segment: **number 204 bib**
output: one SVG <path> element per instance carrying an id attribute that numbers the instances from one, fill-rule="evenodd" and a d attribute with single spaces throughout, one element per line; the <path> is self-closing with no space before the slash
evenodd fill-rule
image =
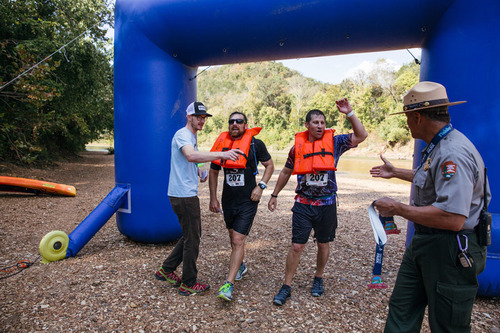
<path id="1" fill-rule="evenodd" d="M 244 169 L 234 169 L 233 168 L 234 172 L 228 172 L 226 175 L 226 181 L 228 185 L 233 187 L 236 186 L 244 186 L 245 184 L 244 173 Z"/>
<path id="2" fill-rule="evenodd" d="M 326 172 L 321 172 L 314 174 L 315 173 L 307 174 L 305 175 L 306 179 L 306 185 L 309 186 L 320 186 L 318 187 L 326 186 L 328 183 L 328 173 Z"/>

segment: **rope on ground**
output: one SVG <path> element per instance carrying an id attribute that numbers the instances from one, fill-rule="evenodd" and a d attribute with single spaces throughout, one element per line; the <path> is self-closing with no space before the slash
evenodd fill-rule
<path id="1" fill-rule="evenodd" d="M 8 275 L 0 276 L 0 280 L 8 278 L 18 274 L 22 272 L 26 269 L 34 265 L 41 257 L 41 255 L 40 255 L 32 262 L 29 260 L 21 260 L 17 262 L 17 263 L 13 265 L 0 268 L 0 272 L 6 274 Z M 11 273 L 14 272 L 16 273 Z"/>

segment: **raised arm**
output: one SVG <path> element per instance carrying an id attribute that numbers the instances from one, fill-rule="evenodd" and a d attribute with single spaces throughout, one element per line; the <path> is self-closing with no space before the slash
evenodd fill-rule
<path id="1" fill-rule="evenodd" d="M 353 134 L 351 138 L 351 143 L 355 146 L 362 142 L 367 138 L 368 134 L 361 122 L 354 113 L 352 108 L 347 98 L 342 99 L 338 100 L 337 99 L 336 104 L 339 111 L 340 112 L 345 114 L 349 120 L 353 129 Z"/>
<path id="2" fill-rule="evenodd" d="M 372 177 L 379 178 L 378 177 L 387 179 L 394 178 L 392 177 L 412 182 L 414 175 L 414 170 L 410 169 L 397 168 L 392 165 L 388 160 L 384 158 L 382 154 L 380 154 L 380 157 L 384 163 L 383 165 L 376 166 L 371 169 L 370 173 Z"/>

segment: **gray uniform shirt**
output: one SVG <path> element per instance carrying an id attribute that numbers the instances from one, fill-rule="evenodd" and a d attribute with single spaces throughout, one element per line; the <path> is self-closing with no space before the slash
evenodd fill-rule
<path id="1" fill-rule="evenodd" d="M 466 220 L 463 229 L 472 230 L 478 223 L 480 212 L 483 207 L 484 185 L 484 163 L 479 153 L 470 140 L 458 130 L 454 130 L 441 140 L 428 157 L 415 172 L 412 186 L 413 194 L 412 206 L 427 206 L 432 205 L 444 211 L 465 216 Z M 488 189 L 488 196 L 491 196 Z"/>

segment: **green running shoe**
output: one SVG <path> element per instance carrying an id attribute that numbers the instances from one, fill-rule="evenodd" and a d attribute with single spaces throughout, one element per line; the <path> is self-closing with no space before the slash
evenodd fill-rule
<path id="1" fill-rule="evenodd" d="M 232 294 L 234 287 L 232 283 L 228 282 L 226 282 L 219 290 L 217 298 L 223 299 L 223 300 L 227 301 L 231 301 L 232 299 Z"/>

